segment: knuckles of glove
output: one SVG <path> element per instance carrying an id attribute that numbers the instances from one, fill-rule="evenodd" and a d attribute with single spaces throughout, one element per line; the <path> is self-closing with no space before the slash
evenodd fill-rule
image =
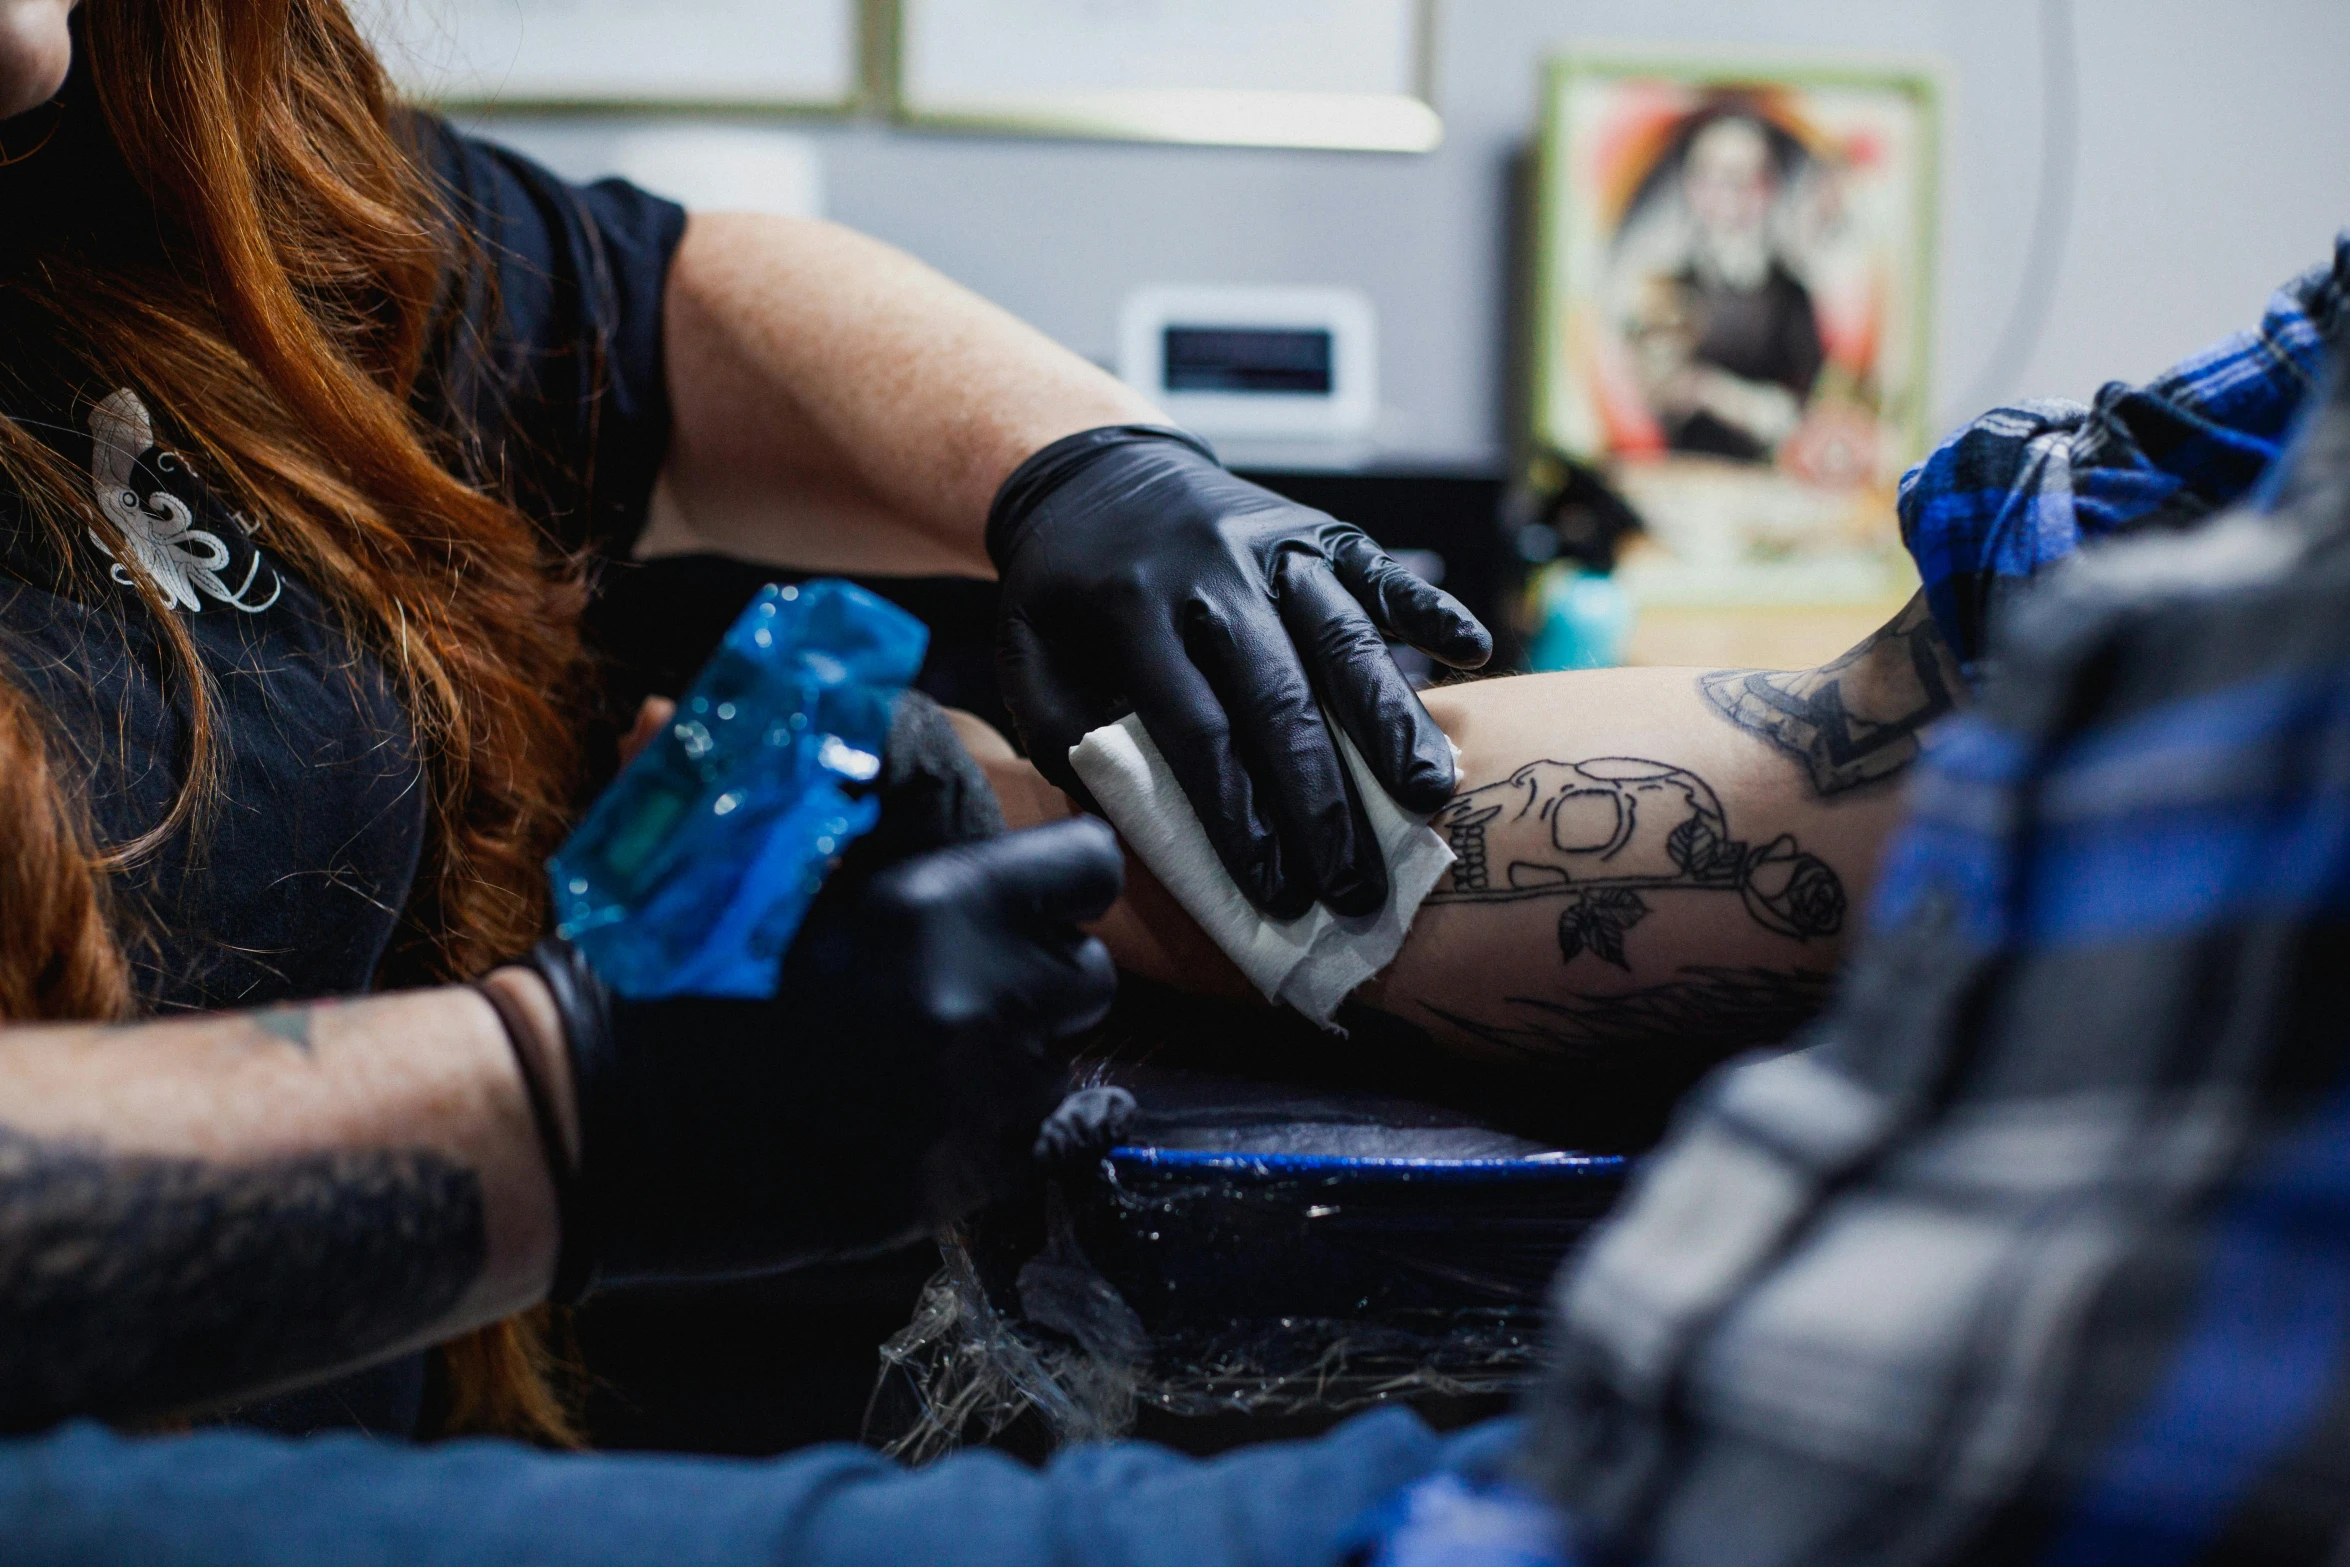
<path id="1" fill-rule="evenodd" d="M 1004 581 L 1006 601 L 1033 619 L 1060 610 L 1109 624 L 1124 623 L 1136 610 L 1155 609 L 1164 623 L 1174 602 L 1195 594 L 1229 602 L 1235 588 L 1266 602 L 1278 596 L 1276 558 L 1285 552 L 1311 555 L 1332 568 L 1356 598 L 1355 610 L 1387 631 L 1458 667 L 1478 667 L 1490 656 L 1490 636 L 1456 601 L 1423 585 L 1355 525 L 1281 496 L 1222 468 L 1202 447 L 1168 429 L 1113 427 L 1068 438 L 1031 458 L 1003 487 L 988 524 L 988 546 Z M 1406 592 L 1436 611 L 1416 615 L 1398 597 Z"/>
<path id="2" fill-rule="evenodd" d="M 911 1029 L 949 1039 L 971 1034 L 1034 1033 L 1051 1039 L 1091 1024 L 1107 1006 L 1115 975 L 1086 960 L 1108 955 L 1069 919 L 1057 919 L 1018 889 L 1005 887 L 977 857 L 959 849 L 929 854 L 875 876 L 861 895 L 853 921 L 836 922 L 795 944 L 783 967 L 784 988 L 794 992 L 823 992 L 831 1009 L 853 1008 L 874 1019 L 899 1018 Z"/>
<path id="3" fill-rule="evenodd" d="M 1064 1098 L 1039 1129 L 1031 1153 L 1040 1166 L 1063 1168 L 1102 1156 L 1133 1124 L 1139 1111 L 1135 1096 L 1123 1086 L 1096 1085 L 1076 1090 Z"/>

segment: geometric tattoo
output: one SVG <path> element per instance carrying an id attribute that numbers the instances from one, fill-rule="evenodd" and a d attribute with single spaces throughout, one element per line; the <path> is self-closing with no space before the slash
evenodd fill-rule
<path id="1" fill-rule="evenodd" d="M 1846 654 L 1816 669 L 1801 671 L 1716 671 L 1699 677 L 1700 692 L 1733 724 L 1774 744 L 1805 767 L 1815 790 L 1823 798 L 1900 773 L 1919 755 L 1919 733 L 1956 706 L 1957 670 L 1920 593 L 1893 621 Z"/>
<path id="2" fill-rule="evenodd" d="M 1845 895 L 1834 870 L 1784 834 L 1761 846 L 1734 839 L 1716 791 L 1691 771 L 1643 758 L 1601 757 L 1573 763 L 1545 760 L 1525 764 L 1505 780 L 1457 795 L 1430 822 L 1450 843 L 1457 860 L 1427 900 L 1431 904 L 1563 899 L 1557 941 L 1567 962 L 1585 952 L 1628 971 L 1625 935 L 1652 910 L 1642 894 L 1670 889 L 1740 895 L 1750 916 L 1768 929 L 1801 940 L 1834 934 L 1844 921 Z"/>
<path id="3" fill-rule="evenodd" d="M 0 1428 L 28 1431 L 72 1414 L 134 1417 L 227 1402 L 311 1375 L 327 1373 L 411 1338 L 447 1315 L 483 1271 L 487 1247 L 482 1191 L 475 1173 L 430 1150 L 326 1152 L 232 1165 L 194 1158 L 115 1153 L 91 1142 L 45 1140 L 0 1126 Z"/>

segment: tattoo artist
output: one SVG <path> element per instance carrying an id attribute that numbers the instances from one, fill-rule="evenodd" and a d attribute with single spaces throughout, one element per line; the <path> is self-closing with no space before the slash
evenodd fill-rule
<path id="1" fill-rule="evenodd" d="M 159 1414 L 221 1403 L 471 1332 L 440 1357 L 442 1426 L 561 1439 L 523 1309 L 601 1280 L 731 1276 L 885 1240 L 953 1210 L 1027 1147 L 1052 1096 L 1044 1043 L 1098 1015 L 1112 982 L 1106 956 L 1077 930 L 1117 889 L 1108 833 L 1083 824 L 954 848 L 869 878 L 809 927 L 774 1005 L 617 1005 L 561 950 L 542 948 L 542 868 L 576 792 L 589 568 L 654 541 L 837 572 L 1001 574 L 1006 694 L 1040 767 L 1067 782 L 1067 746 L 1129 703 L 1149 722 L 1238 882 L 1269 909 L 1375 907 L 1384 871 L 1321 717 L 1317 694 L 1405 803 L 1432 810 L 1453 788 L 1450 750 L 1380 647 L 1384 631 L 1461 666 L 1487 656 L 1483 628 L 1348 527 L 1235 479 L 1120 384 L 896 251 L 826 223 L 686 212 L 617 181 L 582 188 L 397 103 L 340 0 L 0 0 L 0 816 L 11 839 L 0 859 L 1 1102 L 0 1415 L 21 1428 L 68 1413 Z"/>

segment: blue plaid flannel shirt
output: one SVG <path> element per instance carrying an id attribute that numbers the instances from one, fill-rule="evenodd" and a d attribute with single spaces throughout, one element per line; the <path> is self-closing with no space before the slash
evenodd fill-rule
<path id="1" fill-rule="evenodd" d="M 2331 264 L 2316 266 L 2273 294 L 2259 327 L 2231 336 L 2139 387 L 2111 382 L 2088 404 L 2057 400 L 2028 401 L 1993 411 L 1950 438 L 1904 477 L 1897 496 L 1901 528 L 1937 623 L 1972 679 L 1979 673 L 1992 619 L 2017 588 L 2091 540 L 2144 529 L 2189 527 L 2244 495 L 2277 459 L 2325 361 L 2324 344 L 2350 296 L 2350 234 L 2343 235 Z"/>
<path id="2" fill-rule="evenodd" d="M 1730 1068 L 1698 1091 L 1618 1212 L 1555 1285 L 1554 1368 L 1532 1407 L 1537 1433 L 1518 1473 L 1428 1480 L 1394 1511 L 1376 1561 L 1512 1567 L 1575 1561 L 1682 1567 L 2350 1562 L 2350 374 L 2313 396 L 2350 344 L 2350 243 L 2275 296 L 2262 324 L 2140 388 L 1998 410 L 1949 441 L 1904 481 L 1901 518 L 1938 621 L 1980 684 L 1980 705 L 1945 726 L 1913 785 L 1910 817 L 1888 850 L 1866 943 L 1807 1049 Z"/>

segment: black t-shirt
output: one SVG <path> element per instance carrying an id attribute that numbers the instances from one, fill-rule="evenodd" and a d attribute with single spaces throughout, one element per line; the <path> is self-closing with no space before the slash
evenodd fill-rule
<path id="1" fill-rule="evenodd" d="M 122 531 L 192 637 L 217 691 L 219 781 L 209 813 L 119 880 L 122 930 L 144 1002 L 159 1009 L 235 1007 L 367 989 L 409 895 L 425 827 L 426 796 L 416 742 L 382 669 L 341 635 L 328 611 L 271 549 L 272 523 L 213 490 L 137 387 L 85 384 L 61 363 L 24 363 L 6 363 L 1 410 L 90 476 L 88 504 Z M 470 476 L 499 486 L 566 546 L 623 553 L 636 536 L 670 433 L 660 334 L 662 288 L 685 221 L 681 209 L 618 181 L 577 188 L 513 153 L 423 120 L 419 140 L 473 241 L 457 325 L 432 346 L 417 409 Z M 187 775 L 190 711 L 165 645 L 119 564 L 88 534 L 78 589 L 14 495 L 0 489 L 0 652 L 7 677 L 42 705 L 61 759 L 84 781 L 101 842 L 123 844 L 160 822 Z M 0 210 L 13 225 L 43 211 L 90 213 L 129 194 L 77 74 L 50 145 L 0 173 Z M 0 238 L 0 351 L 20 356 L 40 334 L 6 331 L 5 240 Z"/>

